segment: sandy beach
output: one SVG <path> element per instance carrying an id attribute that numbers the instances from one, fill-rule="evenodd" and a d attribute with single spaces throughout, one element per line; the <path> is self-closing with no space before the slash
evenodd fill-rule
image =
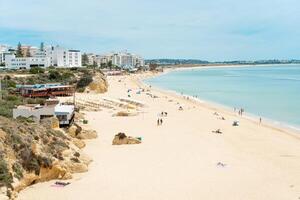
<path id="1" fill-rule="evenodd" d="M 144 103 L 146 107 L 138 107 L 138 115 L 127 117 L 115 117 L 111 116 L 118 110 L 103 108 L 97 112 L 86 112 L 86 117 L 89 121 L 89 126 L 98 132 L 99 138 L 88 141 L 84 150 L 93 160 L 88 173 L 76 174 L 70 185 L 61 188 L 51 187 L 54 181 L 34 185 L 21 192 L 19 196 L 19 200 L 80 200 L 93 199 L 116 200 L 180 200 L 197 199 L 214 200 L 218 199 L 239 200 L 296 200 L 300 198 L 300 139 L 297 134 L 259 123 L 239 116 L 233 112 L 201 102 L 186 99 L 175 94 L 148 87 L 142 84 L 141 80 L 149 75 L 145 74 L 123 76 L 107 77 L 110 85 L 108 92 L 96 97 L 115 99 L 128 96 L 128 89 L 132 89 L 130 98 Z M 137 145 L 112 146 L 113 136 L 119 132 L 123 132 L 128 135 L 136 137 L 142 137 L 142 143 Z M 236 127 L 232 126 L 233 120 L 238 120 L 241 125 Z M 157 126 L 157 118 L 163 118 L 162 126 Z M 162 111 L 167 112 L 167 117 L 158 116 Z M 218 129 L 222 130 L 222 135 L 211 132 Z M 140 88 L 144 88 L 146 92 L 136 93 Z M 184 110 L 179 110 L 180 105 Z M 213 114 L 217 112 L 218 116 Z"/>

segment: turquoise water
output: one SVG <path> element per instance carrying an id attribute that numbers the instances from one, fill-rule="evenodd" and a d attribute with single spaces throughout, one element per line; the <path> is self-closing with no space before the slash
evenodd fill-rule
<path id="1" fill-rule="evenodd" d="M 193 96 L 197 95 L 200 99 L 224 105 L 233 108 L 244 108 L 246 112 L 258 116 L 299 128 L 300 126 L 300 65 L 276 65 L 272 66 L 238 67 L 198 69 L 179 71 L 175 71 L 144 81 L 148 84 L 161 88 L 166 89 Z"/>

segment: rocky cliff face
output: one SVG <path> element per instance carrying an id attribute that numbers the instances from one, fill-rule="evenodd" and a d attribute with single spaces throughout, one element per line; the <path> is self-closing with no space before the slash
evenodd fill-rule
<path id="1" fill-rule="evenodd" d="M 73 173 L 87 172 L 89 164 L 92 160 L 79 149 L 85 146 L 84 142 L 77 138 L 76 139 L 71 137 L 62 130 L 56 127 L 55 119 L 50 119 L 38 124 L 32 123 L 25 120 L 13 120 L 2 117 L 0 117 L 0 197 L 8 196 L 13 199 L 15 194 L 19 191 L 32 184 L 39 182 L 48 181 L 52 179 L 71 179 Z"/>
<path id="2" fill-rule="evenodd" d="M 104 75 L 100 73 L 97 73 L 93 78 L 93 82 L 90 83 L 86 89 L 86 92 L 93 92 L 99 94 L 99 93 L 103 93 L 107 92 L 108 88 L 108 83 Z"/>

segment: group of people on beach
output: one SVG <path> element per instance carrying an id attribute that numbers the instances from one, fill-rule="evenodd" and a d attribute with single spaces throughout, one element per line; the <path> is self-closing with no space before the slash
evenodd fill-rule
<path id="1" fill-rule="evenodd" d="M 167 117 L 168 115 L 168 113 L 163 111 L 164 112 L 159 113 L 158 116 L 161 117 Z M 162 118 L 158 118 L 157 121 L 157 126 L 159 126 L 163 124 L 163 119 Z"/>
<path id="2" fill-rule="evenodd" d="M 245 112 L 243 108 L 242 108 L 238 110 L 238 115 L 242 116 L 244 112 Z M 234 108 L 234 112 L 236 112 L 236 108 Z"/>
<path id="3" fill-rule="evenodd" d="M 158 118 L 157 121 L 157 125 L 159 126 L 163 124 L 163 122 L 162 118 Z"/>

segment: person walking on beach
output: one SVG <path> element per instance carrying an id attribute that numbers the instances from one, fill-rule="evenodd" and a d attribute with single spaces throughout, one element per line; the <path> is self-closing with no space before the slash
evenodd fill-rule
<path id="1" fill-rule="evenodd" d="M 163 120 L 161 118 L 160 120 L 160 125 L 164 124 L 163 123 Z"/>
<path id="2" fill-rule="evenodd" d="M 262 118 L 260 117 L 259 122 L 261 125 L 262 121 Z"/>

